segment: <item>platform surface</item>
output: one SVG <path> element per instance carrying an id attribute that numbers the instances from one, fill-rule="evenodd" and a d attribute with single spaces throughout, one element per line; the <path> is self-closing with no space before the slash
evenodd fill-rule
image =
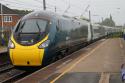
<path id="1" fill-rule="evenodd" d="M 76 54 L 74 53 L 72 57 L 69 59 L 64 60 L 64 62 L 55 66 L 55 68 L 52 67 L 52 65 L 47 68 L 50 68 L 48 71 L 52 71 L 48 73 L 47 74 L 47 70 L 44 69 L 42 69 L 31 75 L 26 77 L 21 80 L 18 81 L 18 83 L 55 83 L 122 83 L 121 78 L 120 70 L 121 68 L 121 64 L 125 63 L 125 42 L 123 39 L 117 38 L 113 38 L 115 39 L 106 39 L 98 41 L 99 42 L 92 45 L 82 49 L 78 52 Z M 56 64 L 55 62 L 54 66 Z M 73 57 L 75 58 L 72 58 Z M 45 75 L 46 74 L 48 75 Z"/>
<path id="2" fill-rule="evenodd" d="M 0 53 L 5 52 L 7 52 L 7 48 L 5 47 L 0 47 Z"/>

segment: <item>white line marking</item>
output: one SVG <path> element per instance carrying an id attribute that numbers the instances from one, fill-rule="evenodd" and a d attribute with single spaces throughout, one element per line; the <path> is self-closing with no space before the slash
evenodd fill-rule
<path id="1" fill-rule="evenodd" d="M 100 83 L 109 83 L 110 75 L 110 73 L 106 73 L 102 72 L 101 75 L 99 82 Z"/>

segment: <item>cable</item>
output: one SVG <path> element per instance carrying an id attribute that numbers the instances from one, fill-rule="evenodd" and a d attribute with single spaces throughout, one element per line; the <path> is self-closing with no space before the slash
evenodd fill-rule
<path id="1" fill-rule="evenodd" d="M 6 2 L 5 1 L 8 3 L 9 1 L 10 4 L 13 3 L 17 5 L 17 4 L 20 5 L 29 6 L 32 7 L 30 6 L 35 7 L 41 7 L 37 5 L 38 6 L 27 5 L 15 2 L 11 1 L 3 0 L 2 2 Z"/>
<path id="2" fill-rule="evenodd" d="M 36 5 L 26 4 L 26 3 L 18 0 L 18 1 L 17 0 L 9 1 L 8 0 L 2 0 L 2 2 L 6 3 L 6 2 L 10 4 L 15 3 L 15 5 L 14 6 L 16 7 L 15 5 L 17 5 L 17 6 L 26 6 L 27 7 L 28 6 L 28 9 L 33 9 L 32 7 L 34 7 L 35 9 L 39 9 L 40 8 L 43 9 L 39 6 L 38 5 L 36 6 Z M 53 11 L 55 10 L 55 7 L 57 7 L 56 9 L 57 11 L 61 11 L 64 12 L 65 10 L 62 10 L 62 9 L 58 8 L 58 6 L 55 6 L 48 3 L 47 3 L 47 8 L 50 9 Z M 72 4 L 71 4 L 71 7 L 75 7 L 75 8 L 78 8 L 80 10 L 82 9 L 75 6 L 74 5 L 72 6 Z M 32 0 L 40 3 L 40 1 L 39 0 Z M 63 3 L 66 3 L 63 1 Z M 70 13 L 69 11 L 67 13 Z M 73 12 L 71 12 L 71 15 Z M 12 7 L 13 5 L 10 6 Z M 31 7 L 31 6 L 33 6 Z M 76 13 L 74 12 L 74 13 Z M 15 2 L 16 1 L 16 2 Z M 24 4 L 23 3 L 24 3 Z"/>
<path id="3" fill-rule="evenodd" d="M 33 5 L 31 6 L 36 6 L 37 7 L 39 5 L 35 5 L 23 2 L 19 0 L 15 0 L 13 1 L 17 1 L 17 2 L 25 4 L 30 6 Z M 35 0 L 33 0 L 33 1 L 34 1 Z"/>
<path id="4" fill-rule="evenodd" d="M 55 11 L 55 8 L 56 6 L 56 10 L 61 11 L 65 11 L 58 8 L 57 7 L 57 6 L 52 5 L 46 2 L 46 7 Z M 38 0 L 33 0 L 37 2 L 42 2 Z"/>

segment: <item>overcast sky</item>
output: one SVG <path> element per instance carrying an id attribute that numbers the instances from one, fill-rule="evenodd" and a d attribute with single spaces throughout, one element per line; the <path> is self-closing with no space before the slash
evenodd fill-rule
<path id="1" fill-rule="evenodd" d="M 81 16 L 79 15 L 83 14 L 83 16 L 88 17 L 88 13 L 89 9 L 91 11 L 92 19 L 93 22 L 99 22 L 103 19 L 100 18 L 106 19 L 105 18 L 110 16 L 110 14 L 112 15 L 113 19 L 116 23 L 116 24 L 121 25 L 125 24 L 125 0 L 46 0 L 47 6 L 47 10 L 53 11 L 54 13 L 55 9 L 55 5 L 57 9 L 57 13 L 61 14 L 65 14 L 71 16 Z M 3 4 L 8 6 L 9 7 L 16 9 L 23 9 L 34 10 L 34 11 L 38 10 L 42 10 L 43 8 L 43 3 L 42 1 L 44 0 L 0 0 L 0 3 L 4 3 Z M 68 8 L 69 8 L 67 13 L 64 13 L 64 11 Z M 70 9 L 69 7 L 70 5 Z"/>

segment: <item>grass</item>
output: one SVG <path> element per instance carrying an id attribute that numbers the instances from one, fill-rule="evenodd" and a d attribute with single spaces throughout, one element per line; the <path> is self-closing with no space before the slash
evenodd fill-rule
<path id="1" fill-rule="evenodd" d="M 115 33 L 108 35 L 108 38 L 123 38 L 123 33 L 119 32 L 120 33 Z"/>

